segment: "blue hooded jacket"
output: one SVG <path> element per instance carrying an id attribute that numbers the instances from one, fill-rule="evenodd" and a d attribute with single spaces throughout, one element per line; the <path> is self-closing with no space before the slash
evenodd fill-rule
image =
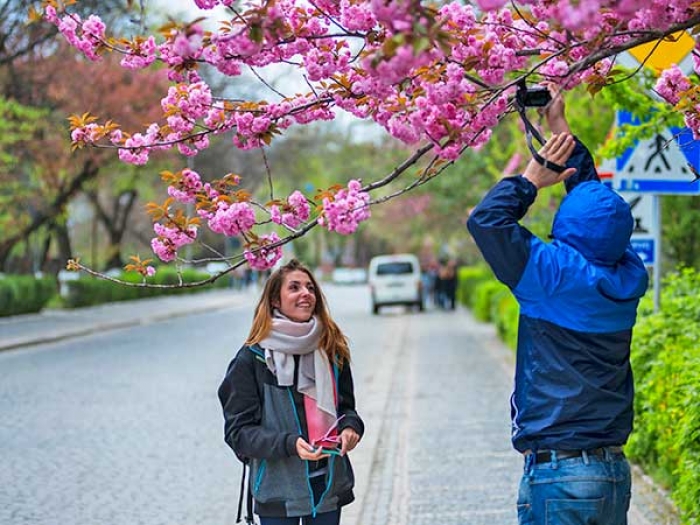
<path id="1" fill-rule="evenodd" d="M 633 221 L 629 205 L 612 190 L 600 183 L 592 157 L 579 140 L 566 166 L 577 168 L 577 172 L 565 182 L 567 192 L 554 219 L 551 243 L 545 243 L 518 223 L 536 198 L 537 188 L 522 176 L 503 178 L 471 213 L 467 226 L 477 245 L 499 280 L 509 286 L 520 306 L 515 382 L 511 403 L 513 444 L 518 451 L 547 449 L 576 450 L 624 444 L 632 430 L 634 386 L 629 360 L 631 338 L 639 300 L 648 288 L 648 276 L 645 267 L 630 245 Z"/>

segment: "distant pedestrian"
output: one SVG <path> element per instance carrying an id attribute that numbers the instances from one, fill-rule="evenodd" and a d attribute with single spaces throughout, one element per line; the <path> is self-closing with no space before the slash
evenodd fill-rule
<path id="1" fill-rule="evenodd" d="M 630 468 L 622 450 L 632 429 L 634 388 L 630 362 L 631 331 L 636 321 L 638 302 L 647 289 L 648 278 L 645 266 L 629 244 L 634 223 L 628 203 L 600 182 L 591 154 L 582 143 L 571 135 L 558 87 L 547 84 L 553 99 L 543 112 L 553 136 L 527 166 L 522 176 L 508 177 L 497 183 L 471 213 L 467 226 L 496 277 L 510 288 L 520 305 L 520 311 L 514 391 L 511 400 L 513 446 L 524 455 L 524 470 L 517 504 L 520 525 L 564 525 L 571 524 L 626 525 L 631 491 Z M 551 243 L 545 243 L 519 224 L 541 189 L 564 181 L 567 192 L 554 219 Z"/>
<path id="2" fill-rule="evenodd" d="M 457 262 L 453 259 L 447 259 L 440 269 L 441 291 L 441 305 L 443 309 L 454 310 L 456 306 L 457 276 Z"/>
<path id="3" fill-rule="evenodd" d="M 261 525 L 297 525 L 301 519 L 304 525 L 339 525 L 341 507 L 353 501 L 354 478 L 347 453 L 354 449 L 363 434 L 364 425 L 356 411 L 349 347 L 346 337 L 331 317 L 319 285 L 310 270 L 297 261 L 293 260 L 274 271 L 265 284 L 247 340 L 230 364 L 218 393 L 223 408 L 225 440 L 239 458 L 250 461 L 249 487 Z"/>
<path id="4" fill-rule="evenodd" d="M 437 306 L 438 302 L 438 289 L 439 285 L 438 280 L 439 267 L 439 263 L 436 258 L 430 262 L 428 271 L 430 278 L 431 283 L 430 294 L 431 301 L 433 306 Z"/>

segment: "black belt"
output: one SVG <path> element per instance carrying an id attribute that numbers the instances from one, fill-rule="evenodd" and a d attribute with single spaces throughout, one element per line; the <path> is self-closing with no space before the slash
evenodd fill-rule
<path id="1" fill-rule="evenodd" d="M 552 462 L 555 456 L 559 460 L 583 457 L 584 452 L 589 456 L 605 458 L 606 454 L 617 455 L 623 454 L 622 447 L 616 446 L 609 447 L 604 447 L 586 450 L 542 450 L 537 452 L 535 456 L 534 461 L 536 464 Z"/>

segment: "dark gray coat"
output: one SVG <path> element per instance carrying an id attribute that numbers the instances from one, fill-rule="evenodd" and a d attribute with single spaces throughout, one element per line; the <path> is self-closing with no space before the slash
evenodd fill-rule
<path id="1" fill-rule="evenodd" d="M 295 386 L 281 387 L 267 366 L 260 348 L 243 346 L 229 365 L 226 375 L 218 391 L 225 418 L 224 434 L 226 442 L 241 460 L 250 460 L 251 471 L 249 480 L 257 514 L 270 517 L 290 517 L 311 515 L 335 510 L 353 500 L 354 475 L 348 457 L 332 456 L 321 465 L 302 460 L 296 454 L 296 439 L 301 436 L 308 441 L 303 401 Z M 345 363 L 341 369 L 336 368 L 336 381 L 338 389 L 338 415 L 344 415 L 338 430 L 351 427 L 361 436 L 364 430 L 363 422 L 356 412 L 352 377 L 349 365 Z M 326 490 L 318 502 L 314 502 L 309 477 L 310 470 L 320 467 L 328 466 L 325 475 Z"/>

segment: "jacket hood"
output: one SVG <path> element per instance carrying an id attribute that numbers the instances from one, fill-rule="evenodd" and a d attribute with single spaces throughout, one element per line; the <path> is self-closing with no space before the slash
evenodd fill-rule
<path id="1" fill-rule="evenodd" d="M 629 204 L 611 189 L 597 181 L 590 181 L 579 184 L 565 197 L 554 219 L 552 233 L 554 238 L 574 248 L 588 260 L 594 263 L 608 266 L 613 265 L 621 259 L 630 241 L 634 223 Z"/>

